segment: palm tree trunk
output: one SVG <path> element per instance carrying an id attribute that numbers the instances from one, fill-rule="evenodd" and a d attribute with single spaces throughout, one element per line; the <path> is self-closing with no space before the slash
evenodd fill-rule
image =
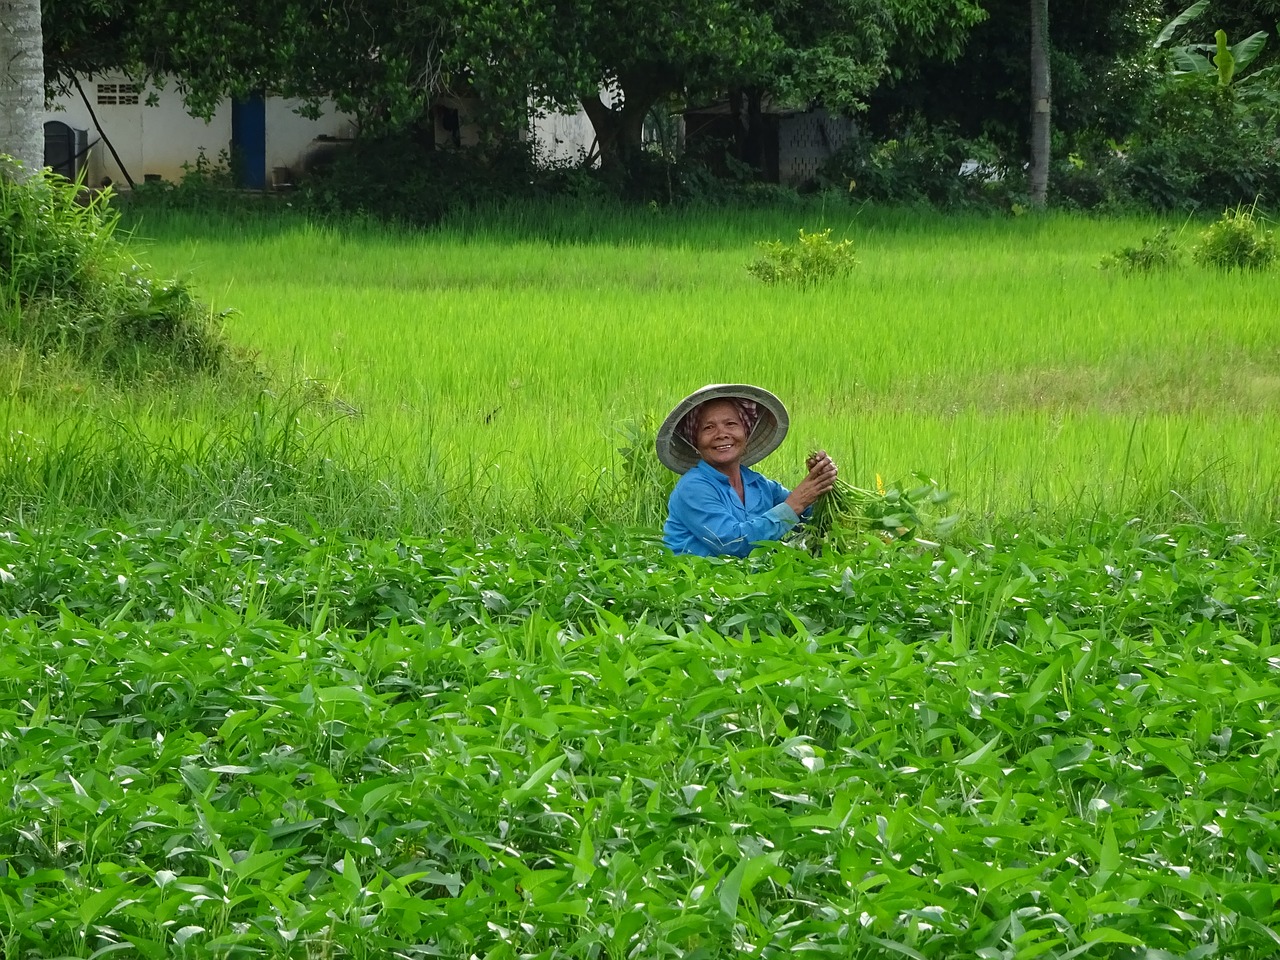
<path id="1" fill-rule="evenodd" d="M 1030 55 L 1031 77 L 1031 160 L 1029 183 L 1030 204 L 1039 208 L 1045 207 L 1047 200 L 1050 158 L 1050 108 L 1051 102 L 1048 25 L 1048 0 L 1031 0 L 1031 34 Z"/>
<path id="2" fill-rule="evenodd" d="M 20 162 L 28 175 L 43 166 L 44 71 L 40 0 L 0 0 L 0 154 L 8 154 Z"/>

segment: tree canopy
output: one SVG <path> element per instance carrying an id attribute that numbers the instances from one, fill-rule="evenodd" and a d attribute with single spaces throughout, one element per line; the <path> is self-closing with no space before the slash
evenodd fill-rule
<path id="1" fill-rule="evenodd" d="M 933 125 L 950 124 L 965 137 L 988 136 L 1000 147 L 1015 155 L 1022 151 L 1030 136 L 1030 112 L 1028 108 L 1030 8 L 1026 0 L 984 0 L 990 16 L 968 34 L 963 52 L 951 62 L 936 58 L 915 58 L 903 73 L 878 89 L 872 98 L 872 124 L 880 129 L 889 129 L 914 115 Z M 1054 83 L 1054 128 L 1070 136 L 1088 130 L 1115 137 L 1131 126 L 1149 78 L 1140 65 L 1163 14 L 1158 0 L 1079 0 L 1049 5 L 1050 65 Z"/>
<path id="2" fill-rule="evenodd" d="M 744 85 L 802 103 L 820 101 L 842 109 L 856 108 L 881 78 L 902 71 L 904 60 L 953 57 L 963 48 L 966 31 L 986 15 L 978 0 L 691 0 L 502 0 L 287 0 L 265 5 L 247 0 L 159 0 L 140 6 L 120 0 L 46 0 L 46 54 L 50 84 L 107 70 L 123 70 L 135 76 L 175 77 L 192 112 L 208 115 L 221 97 L 265 89 L 313 100 L 329 97 L 373 126 L 404 126 L 419 116 L 432 98 L 444 92 L 477 94 L 496 113 L 519 114 L 531 102 L 562 107 L 582 104 L 596 128 L 605 162 L 622 160 L 638 145 L 644 116 L 664 97 L 707 97 Z"/>

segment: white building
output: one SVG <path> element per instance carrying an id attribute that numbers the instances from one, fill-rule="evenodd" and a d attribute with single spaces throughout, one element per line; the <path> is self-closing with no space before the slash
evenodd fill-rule
<path id="1" fill-rule="evenodd" d="M 87 185 L 98 186 L 108 180 L 120 189 L 151 178 L 177 182 L 202 156 L 214 165 L 230 156 L 234 142 L 245 186 L 260 188 L 278 187 L 306 171 L 309 163 L 351 141 L 356 131 L 354 118 L 338 111 L 328 102 L 321 104 L 321 117 L 312 121 L 295 112 L 301 101 L 271 96 L 250 101 L 223 101 L 208 122 L 189 115 L 173 83 L 161 90 L 141 86 L 124 77 L 107 75 L 81 83 L 88 106 L 77 91 L 58 98 L 46 114 L 46 163 L 66 173 L 83 171 Z M 579 159 L 589 151 L 595 136 L 584 113 L 573 115 L 553 114 L 535 117 L 530 129 L 542 157 L 563 162 Z M 477 142 L 475 127 L 467 122 L 468 102 L 445 99 L 434 109 L 436 143 L 466 146 Z M 60 161 L 78 155 L 72 169 L 64 169 Z"/>

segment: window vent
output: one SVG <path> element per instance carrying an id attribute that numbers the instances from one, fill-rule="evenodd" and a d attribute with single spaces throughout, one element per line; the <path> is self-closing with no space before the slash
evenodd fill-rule
<path id="1" fill-rule="evenodd" d="M 140 85 L 131 83 L 98 83 L 97 88 L 97 104 L 101 106 L 114 105 L 139 105 Z"/>

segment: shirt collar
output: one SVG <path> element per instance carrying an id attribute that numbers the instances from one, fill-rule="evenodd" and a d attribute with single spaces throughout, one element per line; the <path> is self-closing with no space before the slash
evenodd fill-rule
<path id="1" fill-rule="evenodd" d="M 704 475 L 708 475 L 716 479 L 724 485 L 729 486 L 729 478 L 724 474 L 706 462 L 705 460 L 700 459 L 694 469 L 701 471 Z M 753 481 L 757 474 L 746 466 L 742 466 L 740 469 L 744 487 L 749 482 Z"/>

